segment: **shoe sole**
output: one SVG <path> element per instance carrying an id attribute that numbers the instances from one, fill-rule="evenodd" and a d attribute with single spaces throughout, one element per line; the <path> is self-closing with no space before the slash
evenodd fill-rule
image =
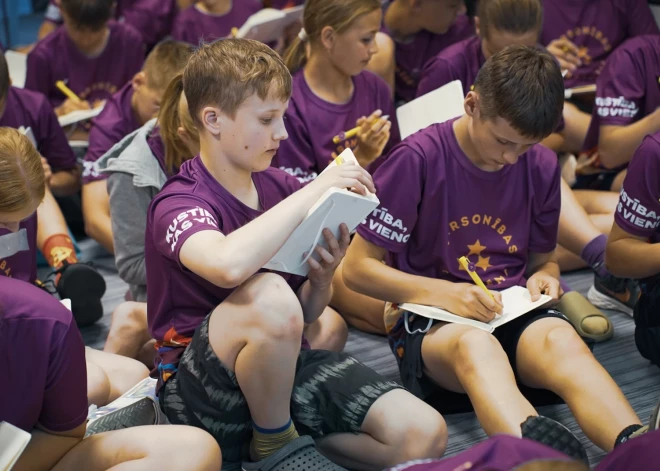
<path id="1" fill-rule="evenodd" d="M 633 309 L 625 304 L 615 299 L 600 292 L 593 285 L 588 292 L 587 299 L 595 306 L 602 309 L 606 309 L 618 311 L 628 315 L 628 316 L 633 317 Z"/>
<path id="2" fill-rule="evenodd" d="M 660 430 L 660 403 L 658 403 L 658 404 L 655 408 L 653 413 L 651 416 L 649 424 L 649 430 L 651 431 Z"/>
<path id="3" fill-rule="evenodd" d="M 134 403 L 125 407 L 112 412 L 91 422 L 87 429 L 85 437 L 100 433 L 146 425 L 153 425 L 157 423 L 158 415 L 157 405 L 149 398 L 142 398 Z"/>
<path id="4" fill-rule="evenodd" d="M 90 267 L 88 270 L 78 270 L 77 272 L 68 274 L 66 281 L 67 288 L 66 296 L 72 300 L 79 299 L 101 299 L 106 291 L 106 284 L 102 275 Z"/>
<path id="5" fill-rule="evenodd" d="M 580 460 L 589 466 L 589 460 L 585 449 L 579 440 L 570 430 L 560 423 L 548 418 L 538 416 L 529 419 L 522 424 L 522 437 L 528 439 L 538 442 L 564 454 L 576 460 Z"/>

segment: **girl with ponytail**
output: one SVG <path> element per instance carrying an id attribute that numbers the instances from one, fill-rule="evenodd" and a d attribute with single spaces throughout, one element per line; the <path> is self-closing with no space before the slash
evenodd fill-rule
<path id="1" fill-rule="evenodd" d="M 285 119 L 289 139 L 282 142 L 272 164 L 287 171 L 305 183 L 310 181 L 346 148 L 352 148 L 361 165 L 373 171 L 375 162 L 392 145 L 399 141 L 399 134 L 394 119 L 394 109 L 389 88 L 383 80 L 365 69 L 378 49 L 375 39 L 382 19 L 381 0 L 306 0 L 303 27 L 283 58 L 293 77 L 293 93 Z M 356 136 L 346 138 L 343 132 L 356 127 L 360 128 Z"/>

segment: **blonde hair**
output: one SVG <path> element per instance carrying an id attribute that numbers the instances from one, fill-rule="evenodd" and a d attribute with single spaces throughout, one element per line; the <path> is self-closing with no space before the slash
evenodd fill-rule
<path id="1" fill-rule="evenodd" d="M 193 53 L 183 74 L 183 86 L 188 105 L 190 116 L 197 127 L 203 127 L 199 114 L 205 106 L 214 105 L 219 107 L 223 113 L 233 118 L 241 104 L 254 94 L 263 100 L 267 98 L 273 86 L 277 97 L 286 102 L 291 97 L 292 83 L 291 76 L 281 59 L 271 48 L 257 41 L 244 39 L 229 38 L 202 45 Z"/>
<path id="2" fill-rule="evenodd" d="M 158 118 L 158 123 L 160 127 L 160 135 L 164 145 L 165 153 L 165 166 L 166 170 L 170 175 L 177 171 L 183 163 L 193 157 L 189 149 L 178 133 L 179 127 L 183 127 L 185 131 L 195 140 L 199 140 L 199 135 L 187 108 L 187 104 L 183 90 L 183 76 L 179 73 L 170 83 L 165 92 L 161 105 Z"/>
<path id="3" fill-rule="evenodd" d="M 0 212 L 9 213 L 21 211 L 33 202 L 43 200 L 46 186 L 44 173 L 41 160 L 41 156 L 28 138 L 16 129 L 0 127 Z"/>
<path id="4" fill-rule="evenodd" d="M 358 18 L 381 8 L 380 0 L 306 0 L 303 19 L 304 34 L 299 35 L 285 52 L 284 61 L 289 70 L 293 74 L 305 65 L 306 59 L 306 42 L 315 43 L 320 41 L 323 28 L 330 25 L 337 33 L 341 34 L 351 27 Z"/>
<path id="5" fill-rule="evenodd" d="M 147 86 L 151 89 L 160 92 L 165 90 L 174 76 L 182 72 L 193 52 L 193 46 L 187 43 L 169 39 L 163 41 L 156 45 L 146 58 L 144 65 L 142 69 L 146 76 Z"/>

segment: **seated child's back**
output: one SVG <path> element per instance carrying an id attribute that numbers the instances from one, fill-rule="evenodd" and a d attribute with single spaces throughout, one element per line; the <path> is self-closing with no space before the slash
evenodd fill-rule
<path id="1" fill-rule="evenodd" d="M 238 1 L 224 0 L 200 0 L 179 14 L 174 23 L 171 35 L 176 39 L 196 45 L 203 41 L 208 42 L 230 36 L 233 28 L 240 28 L 251 15 L 257 12 L 262 8 L 261 0 L 242 0 Z"/>

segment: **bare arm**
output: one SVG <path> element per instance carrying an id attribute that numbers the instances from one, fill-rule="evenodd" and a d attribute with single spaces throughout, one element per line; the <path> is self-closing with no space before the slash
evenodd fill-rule
<path id="1" fill-rule="evenodd" d="M 15 471 L 49 471 L 73 448 L 82 441 L 86 428 L 86 422 L 73 430 L 65 432 L 54 432 L 43 430 L 33 430 L 31 440 L 16 464 L 13 469 Z"/>
<path id="2" fill-rule="evenodd" d="M 372 192 L 376 192 L 370 175 L 358 165 L 344 164 L 329 170 L 305 187 L 290 196 L 246 225 L 226 236 L 217 231 L 205 230 L 192 235 L 183 244 L 179 253 L 180 262 L 193 272 L 217 286 L 224 288 L 234 288 L 245 281 L 265 265 L 283 245 L 303 219 L 310 208 L 326 190 L 333 187 L 342 188 L 355 188 L 360 194 L 365 194 L 367 189 Z"/>
<path id="3" fill-rule="evenodd" d="M 600 130 L 599 145 L 599 154 L 601 162 L 606 168 L 613 169 L 629 163 L 634 153 L 639 146 L 646 135 L 660 131 L 660 107 L 650 114 L 636 122 L 627 126 L 617 126 L 611 125 L 601 126 Z"/>
<path id="4" fill-rule="evenodd" d="M 495 301 L 476 285 L 464 283 L 456 283 L 409 274 L 388 266 L 382 262 L 385 258 L 386 250 L 366 241 L 358 234 L 354 238 L 349 248 L 342 272 L 345 282 L 349 288 L 359 293 L 381 300 L 398 303 L 404 302 L 437 306 L 464 317 L 489 322 L 502 308 L 500 294 L 492 291 Z"/>
<path id="5" fill-rule="evenodd" d="M 560 274 L 560 270 L 556 258 L 555 251 L 547 253 L 536 253 L 530 252 L 528 256 L 528 263 L 526 273 L 527 279 L 527 287 L 531 295 L 532 301 L 538 300 L 542 294 L 550 296 L 553 301 L 557 302 L 562 294 L 559 280 Z"/>
<path id="6" fill-rule="evenodd" d="M 660 273 L 660 244 L 649 244 L 645 238 L 633 236 L 625 231 L 615 222 L 609 236 L 606 251 L 606 265 L 609 271 L 613 274 L 620 277 L 637 278 L 645 278 Z"/>

